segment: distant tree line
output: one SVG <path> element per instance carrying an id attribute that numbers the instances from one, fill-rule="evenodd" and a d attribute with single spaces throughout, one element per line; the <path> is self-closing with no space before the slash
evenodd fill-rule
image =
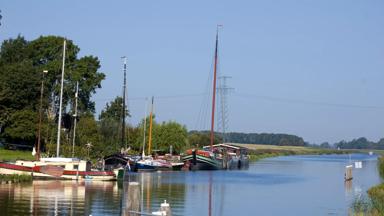
<path id="1" fill-rule="evenodd" d="M 263 133 L 246 133 L 232 132 L 226 134 L 226 139 L 230 142 L 236 143 L 257 144 L 276 145 L 283 146 L 305 146 L 308 144 L 301 137 L 294 135 L 285 134 Z"/>
<path id="2" fill-rule="evenodd" d="M 188 139 L 189 145 L 192 147 L 201 147 L 210 145 L 210 131 L 201 131 L 193 130 L 189 132 Z M 222 143 L 223 141 L 222 135 L 219 133 L 215 132 L 214 135 L 214 144 Z"/>
<path id="3" fill-rule="evenodd" d="M 27 147 L 31 149 L 36 146 L 39 124 L 39 117 L 40 105 L 42 110 L 41 141 L 43 154 L 47 156 L 55 156 L 56 152 L 57 131 L 61 74 L 63 45 L 64 38 L 59 36 L 42 36 L 34 40 L 29 41 L 20 36 L 3 41 L 0 50 L 0 141 L 7 146 Z M 149 116 L 144 122 L 144 118 L 138 125 L 125 124 L 125 135 L 122 139 L 122 114 L 130 115 L 127 107 L 123 107 L 123 100 L 120 96 L 107 103 L 97 118 L 95 114 L 95 103 L 91 98 L 101 86 L 101 82 L 105 79 L 105 74 L 99 71 L 100 63 L 97 57 L 91 55 L 80 57 L 78 55 L 80 48 L 69 39 L 67 39 L 66 59 L 64 83 L 62 126 L 60 152 L 62 156 L 72 156 L 73 128 L 75 120 L 77 125 L 74 156 L 82 158 L 90 158 L 97 159 L 118 152 L 129 150 L 130 154 L 142 152 L 145 140 L 145 153 L 148 154 L 149 125 Z M 165 122 L 157 122 L 154 115 L 152 135 L 152 150 L 161 153 L 168 153 L 172 147 L 173 153 L 179 153 L 193 145 L 206 145 L 208 135 L 204 134 L 189 134 L 185 126 L 173 121 Z M 79 82 L 78 107 L 78 116 L 74 118 L 74 111 L 76 82 Z M 44 86 L 42 101 L 40 102 L 41 86 Z"/>
<path id="4" fill-rule="evenodd" d="M 344 140 L 336 143 L 333 145 L 337 148 L 344 149 L 371 149 L 384 150 L 384 138 L 381 139 L 377 142 L 370 141 L 365 138 L 366 137 L 360 137 L 362 138 L 354 139 L 351 141 L 344 141 Z"/>

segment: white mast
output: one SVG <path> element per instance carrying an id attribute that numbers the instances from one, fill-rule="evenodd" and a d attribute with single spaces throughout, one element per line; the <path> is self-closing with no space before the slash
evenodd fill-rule
<path id="1" fill-rule="evenodd" d="M 57 157 L 59 157 L 60 153 L 60 145 L 61 127 L 62 109 L 62 101 L 63 91 L 64 77 L 65 59 L 66 45 L 66 41 L 64 38 L 63 51 L 62 68 L 61 84 L 60 97 L 59 117 L 58 122 L 57 142 Z"/>
<path id="2" fill-rule="evenodd" d="M 146 122 L 147 110 L 148 102 L 146 97 L 145 101 L 146 100 L 145 104 L 145 108 L 144 123 L 144 127 L 143 132 L 144 130 L 143 134 L 144 132 L 143 144 L 142 159 L 144 159 L 145 155 L 145 144 L 146 128 Z"/>
<path id="3" fill-rule="evenodd" d="M 78 92 L 79 84 L 77 80 L 76 86 L 75 101 L 75 105 L 74 122 L 74 128 L 73 135 L 72 152 L 72 159 L 74 156 L 74 149 L 75 145 L 76 131 L 77 118 L 77 114 L 78 98 Z"/>

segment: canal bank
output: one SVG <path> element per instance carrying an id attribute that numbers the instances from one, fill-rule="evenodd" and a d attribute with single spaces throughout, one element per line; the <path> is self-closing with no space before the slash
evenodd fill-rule
<path id="1" fill-rule="evenodd" d="M 250 160 L 255 161 L 266 158 L 282 156 L 305 155 L 316 155 L 339 154 L 347 154 L 359 152 L 356 150 L 345 150 L 329 149 L 309 147 L 299 146 L 277 146 L 273 145 L 251 144 L 245 144 L 229 143 L 232 145 L 239 146 L 247 149 L 249 154 Z"/>
<path id="2" fill-rule="evenodd" d="M 384 215 L 384 184 L 383 182 L 380 184 L 370 188 L 367 192 L 369 199 L 367 200 L 356 200 L 353 205 L 353 207 L 356 213 L 366 215 Z M 378 171 L 382 179 L 384 179 L 384 158 L 382 154 L 378 159 Z"/>

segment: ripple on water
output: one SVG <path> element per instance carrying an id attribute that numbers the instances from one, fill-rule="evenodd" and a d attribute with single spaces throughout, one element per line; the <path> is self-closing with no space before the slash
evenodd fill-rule
<path id="1" fill-rule="evenodd" d="M 175 172 L 152 173 L 132 175 L 132 179 L 140 183 L 140 195 L 142 209 L 147 212 L 158 210 L 164 199 L 171 204 L 173 215 L 207 215 L 209 190 L 211 189 L 212 195 L 213 215 L 252 215 L 255 211 L 260 215 L 343 215 L 347 213 L 350 200 L 349 196 L 354 196 L 356 188 L 360 187 L 360 191 L 365 192 L 370 186 L 379 182 L 375 163 L 370 161 L 376 159 L 363 155 L 351 155 L 352 159 L 367 160 L 363 169 L 354 171 L 355 178 L 350 189 L 344 188 L 343 179 L 344 164 L 349 161 L 349 155 L 325 155 L 323 156 L 300 156 L 269 158 L 250 164 L 249 170 L 219 171 Z M 30 184 L 0 185 L 0 215 L 55 215 L 55 211 L 60 215 L 121 215 L 122 209 L 126 206 L 127 196 L 126 186 L 113 182 L 79 182 L 35 181 Z"/>

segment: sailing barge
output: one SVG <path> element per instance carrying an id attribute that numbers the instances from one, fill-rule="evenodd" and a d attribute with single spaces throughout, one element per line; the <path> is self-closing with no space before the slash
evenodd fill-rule
<path id="1" fill-rule="evenodd" d="M 213 93 L 212 102 L 211 122 L 210 139 L 210 149 L 203 150 L 195 149 L 191 149 L 187 150 L 182 158 L 182 160 L 185 164 L 190 170 L 212 170 L 223 169 L 223 161 L 221 157 L 217 154 L 213 152 L 214 134 L 215 107 L 216 97 L 216 84 L 217 74 L 218 52 L 218 32 L 219 26 L 217 26 L 216 34 L 215 49 L 213 79 L 213 86 L 212 95 Z"/>
<path id="2" fill-rule="evenodd" d="M 181 160 L 185 163 L 185 167 L 190 170 L 213 170 L 226 169 L 239 168 L 243 167 L 248 166 L 248 158 L 245 151 L 239 147 L 233 146 L 234 145 L 222 144 L 214 145 L 214 134 L 215 112 L 216 88 L 217 67 L 218 57 L 218 44 L 219 40 L 218 33 L 218 29 L 217 27 L 216 36 L 215 49 L 213 78 L 212 101 L 211 123 L 210 138 L 210 146 L 206 146 L 202 149 L 191 149 L 187 150 Z"/>

